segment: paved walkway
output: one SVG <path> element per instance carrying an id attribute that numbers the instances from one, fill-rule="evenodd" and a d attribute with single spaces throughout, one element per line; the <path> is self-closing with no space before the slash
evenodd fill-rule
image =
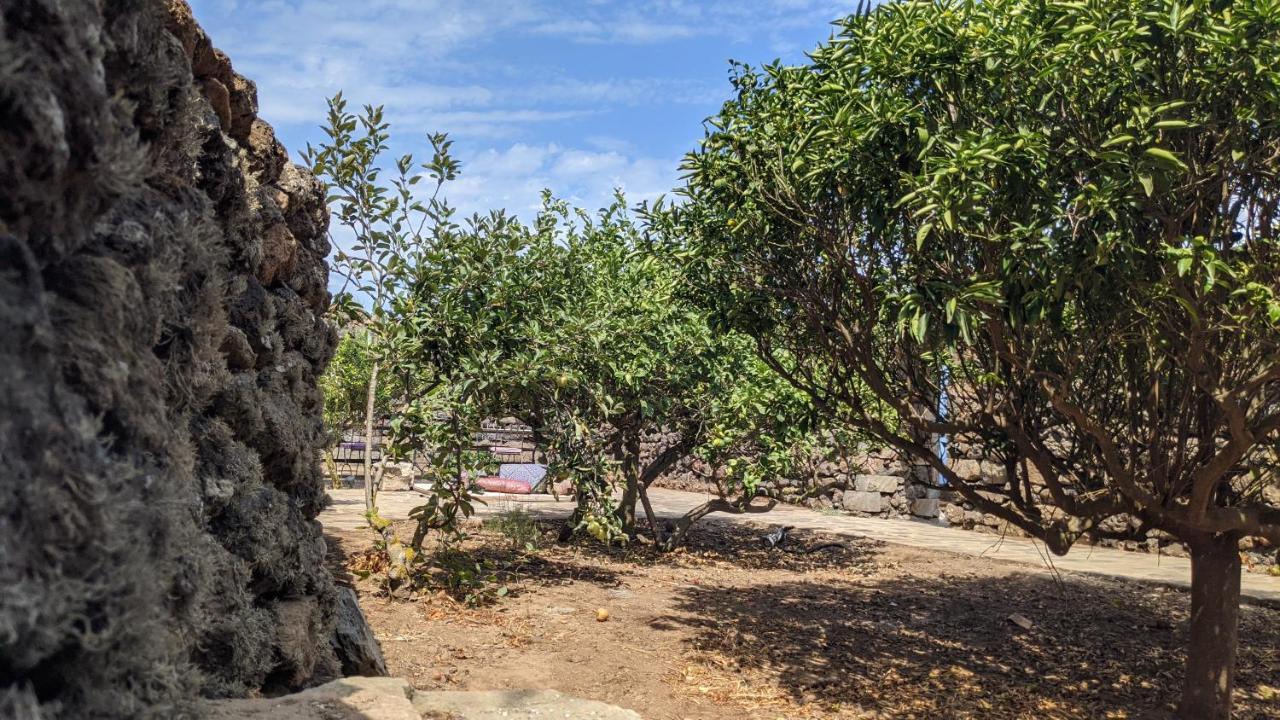
<path id="1" fill-rule="evenodd" d="M 765 526 L 792 525 L 796 528 L 852 537 L 868 538 L 901 545 L 1044 567 L 1049 561 L 1058 571 L 1086 573 L 1188 588 L 1190 581 L 1189 559 L 1079 545 L 1064 557 L 1050 557 L 1043 545 L 1024 538 L 1007 538 L 904 519 L 886 519 L 827 514 L 793 506 L 779 505 L 768 513 L 744 515 L 713 514 L 702 522 L 727 522 Z M 319 517 L 324 526 L 355 530 L 364 527 L 362 490 L 329 490 L 335 503 Z M 568 501 L 553 502 L 520 500 L 521 496 L 485 496 L 488 504 L 477 508 L 480 518 L 520 506 L 539 518 L 560 518 L 569 516 L 574 504 Z M 656 514 L 665 518 L 677 517 L 711 497 L 703 494 L 654 488 L 649 494 Z M 1257 573 L 1244 573 L 1241 592 L 1246 601 L 1280 605 L 1280 578 Z M 379 503 L 381 514 L 390 519 L 407 519 L 409 510 L 422 503 L 422 495 L 412 492 L 381 493 Z"/>

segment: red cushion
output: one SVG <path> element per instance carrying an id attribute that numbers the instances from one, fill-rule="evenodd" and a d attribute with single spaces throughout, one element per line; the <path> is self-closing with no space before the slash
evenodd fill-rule
<path id="1" fill-rule="evenodd" d="M 476 480 L 476 485 L 485 490 L 496 492 L 514 494 L 529 494 L 532 488 L 531 484 L 524 481 L 510 479 L 492 476 L 481 477 Z"/>

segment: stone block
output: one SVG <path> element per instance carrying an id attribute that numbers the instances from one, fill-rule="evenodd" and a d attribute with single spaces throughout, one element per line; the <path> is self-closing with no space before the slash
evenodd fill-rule
<path id="1" fill-rule="evenodd" d="M 911 504 L 911 514 L 918 517 L 927 518 L 934 518 L 938 517 L 940 513 L 939 500 L 935 498 L 923 498 L 913 500 Z"/>
<path id="2" fill-rule="evenodd" d="M 980 463 L 981 470 L 980 475 L 981 481 L 984 485 L 997 486 L 1006 484 L 1006 475 L 1004 467 L 997 463 L 986 461 Z"/>
<path id="3" fill-rule="evenodd" d="M 934 483 L 936 481 L 934 477 L 935 473 L 930 466 L 921 464 L 911 466 L 908 476 L 914 482 L 928 484 Z"/>
<path id="4" fill-rule="evenodd" d="M 885 471 L 883 474 L 906 476 L 910 471 L 910 466 L 905 461 L 895 458 L 884 462 Z"/>
<path id="5" fill-rule="evenodd" d="M 902 486 L 902 477 L 887 475 L 856 475 L 855 480 L 855 487 L 858 492 L 896 493 Z"/>
<path id="6" fill-rule="evenodd" d="M 197 716 L 207 716 L 214 720 L 421 720 L 423 713 L 414 706 L 415 691 L 407 681 L 398 678 L 378 677 L 348 677 L 297 693 L 280 697 L 203 701 Z M 469 718 L 487 718 L 491 715 L 469 714 Z M 440 717 L 434 714 L 427 717 Z"/>
<path id="7" fill-rule="evenodd" d="M 412 462 L 390 462 L 385 466 L 381 487 L 382 491 L 409 491 L 416 480 L 416 470 Z"/>
<path id="8" fill-rule="evenodd" d="M 966 459 L 956 459 L 949 462 L 953 472 L 962 479 L 968 481 L 973 481 L 980 477 L 981 473 L 981 465 L 979 461 Z"/>
<path id="9" fill-rule="evenodd" d="M 590 718 L 596 720 L 640 720 L 640 715 L 634 711 L 592 700 L 579 699 L 563 695 L 557 691 L 536 689 L 516 690 L 507 689 L 487 691 L 420 691 L 413 693 L 413 706 L 425 718 L 465 718 L 469 720 L 499 720 L 521 718 Z"/>
<path id="10" fill-rule="evenodd" d="M 954 472 L 967 482 L 976 484 L 993 485 L 1003 485 L 1005 481 L 1004 469 L 1000 464 L 992 462 L 967 459 L 957 459 L 950 463 Z"/>
<path id="11" fill-rule="evenodd" d="M 878 513 L 883 510 L 884 500 L 879 492 L 848 491 L 843 494 L 843 509 L 859 512 L 872 513 Z"/>

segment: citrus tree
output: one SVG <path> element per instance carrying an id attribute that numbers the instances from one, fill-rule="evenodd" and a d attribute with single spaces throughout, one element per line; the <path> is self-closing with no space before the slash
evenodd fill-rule
<path id="1" fill-rule="evenodd" d="M 405 371 L 426 354 L 444 352 L 457 361 L 443 391 L 460 395 L 473 432 L 485 417 L 516 415 L 530 424 L 549 449 L 550 477 L 572 481 L 579 504 L 564 534 L 585 530 L 602 540 L 635 539 L 638 509 L 643 508 L 656 542 L 664 548 L 678 544 L 694 520 L 714 511 L 747 512 L 764 508 L 750 505 L 766 471 L 780 472 L 790 443 L 812 415 L 800 416 L 811 407 L 758 361 L 744 335 L 723 333 L 711 327 L 705 310 L 683 295 L 685 277 L 667 243 L 653 240 L 629 213 L 623 199 L 592 215 L 547 196 L 542 212 L 528 228 L 499 215 L 476 224 L 471 238 L 458 245 L 461 255 L 435 257 L 418 269 L 433 279 L 417 279 L 419 316 L 408 320 L 398 356 Z M 668 534 L 653 512 L 646 492 L 655 480 L 696 453 L 722 455 L 751 443 L 754 451 L 736 458 L 721 500 L 695 509 Z M 416 411 L 415 435 L 422 436 L 433 423 L 430 414 Z M 659 434 L 677 439 L 646 451 L 645 437 Z M 437 369 L 444 365 L 437 358 L 426 363 Z"/>
<path id="2" fill-rule="evenodd" d="M 690 204 L 679 210 L 711 298 L 732 325 L 758 337 L 762 357 L 821 404 L 838 397 L 845 419 L 924 462 L 973 504 L 1042 539 L 1057 554 L 1113 517 L 1184 540 L 1192 553 L 1191 634 L 1180 714 L 1190 719 L 1230 716 L 1241 567 L 1237 544 L 1247 535 L 1280 544 L 1273 457 L 1280 435 L 1280 254 L 1276 236 L 1280 142 L 1280 3 L 1153 0 L 1082 2 L 932 0 L 888 3 L 842 21 L 840 33 L 799 67 L 736 68 L 736 95 L 711 122 L 702 148 L 688 158 Z M 986 486 L 955 471 L 926 439 L 940 434 L 963 439 L 1006 468 L 1005 486 Z"/>
<path id="3" fill-rule="evenodd" d="M 382 372 L 397 366 L 395 338 L 404 331 L 403 318 L 411 309 L 411 270 L 422 262 L 421 257 L 437 244 L 453 242 L 460 233 L 453 211 L 440 193 L 446 183 L 456 178 L 458 166 L 449 153 L 451 142 L 441 133 L 428 137 L 434 152 L 430 161 L 418 166 L 410 154 L 390 159 L 390 133 L 381 107 L 366 106 L 359 115 L 348 111 L 345 99 L 339 94 L 330 100 L 325 142 L 303 152 L 308 169 L 326 186 L 328 202 L 335 221 L 330 224 L 330 241 L 337 246 L 330 267 L 344 280 L 334 297 L 329 317 L 347 334 L 360 334 L 367 373 L 363 419 L 365 429 L 364 492 L 368 523 L 380 534 L 391 561 L 391 579 L 405 579 L 413 553 L 394 536 L 389 522 L 377 514 L 376 495 L 389 453 L 383 452 L 378 468 L 372 468 L 375 423 L 380 410 L 379 391 Z M 433 376 L 424 377 L 400 372 L 398 387 L 404 396 L 390 399 L 390 406 L 401 404 L 407 396 L 439 381 Z M 425 179 L 431 184 L 424 200 L 419 185 Z"/>
<path id="4" fill-rule="evenodd" d="M 584 530 L 603 540 L 633 540 L 637 533 L 637 507 L 643 507 L 657 544 L 669 548 L 681 541 L 693 522 L 711 512 L 758 512 L 773 506 L 752 504 L 765 480 L 789 472 L 802 444 L 811 449 L 818 426 L 812 404 L 759 361 L 747 336 L 713 324 L 706 306 L 690 301 L 688 276 L 664 213 L 642 213 L 663 223 L 642 224 L 629 212 L 622 196 L 596 214 L 583 211 L 545 194 L 543 211 L 528 226 L 500 211 L 457 221 L 441 190 L 460 173 L 444 136 L 432 136 L 433 159 L 418 166 L 410 155 L 390 159 L 389 127 L 376 106 L 351 115 L 340 95 L 332 100 L 327 143 L 306 153 L 312 167 L 330 188 L 335 217 L 350 237 L 335 237 L 337 269 L 347 282 L 333 314 L 359 342 L 367 434 L 384 404 L 392 432 L 391 455 L 417 451 L 428 459 L 429 496 L 413 513 L 418 525 L 412 541 L 402 543 L 376 508 L 380 471 L 365 470 L 369 521 L 382 535 L 396 579 L 406 579 L 429 534 L 438 532 L 446 551 L 462 537 L 460 520 L 473 513 L 470 478 L 492 471 L 493 459 L 475 449 L 474 438 L 487 419 L 515 414 L 529 423 L 548 447 L 551 477 L 572 480 L 578 505 L 565 534 Z M 726 466 L 720 479 L 721 498 L 692 510 L 668 532 L 653 513 L 646 491 L 661 475 L 694 455 Z M 643 439 L 658 432 L 678 439 L 646 454 Z M 333 404 L 352 405 L 349 383 L 334 389 Z M 396 388 L 383 404 L 388 375 Z M 426 201 L 417 185 L 426 179 Z"/>
<path id="5" fill-rule="evenodd" d="M 659 533 L 645 492 L 652 482 L 707 440 L 708 415 L 714 399 L 727 393 L 745 354 L 736 351 L 733 341 L 713 332 L 699 309 L 678 297 L 679 270 L 646 239 L 620 199 L 597 216 L 573 215 L 563 206 L 550 205 L 539 230 L 557 247 L 570 289 L 556 315 L 548 317 L 544 367 L 555 369 L 553 383 L 544 385 L 536 395 L 545 406 L 570 419 L 569 425 L 590 432 L 578 432 L 613 462 L 621 492 L 615 510 L 617 532 L 627 538 L 635 537 L 637 503 L 644 505 L 655 533 Z M 670 432 L 680 438 L 649 457 L 642 457 L 643 436 L 658 431 Z M 586 502 L 609 502 L 605 486 L 579 494 L 581 520 L 590 514 Z"/>

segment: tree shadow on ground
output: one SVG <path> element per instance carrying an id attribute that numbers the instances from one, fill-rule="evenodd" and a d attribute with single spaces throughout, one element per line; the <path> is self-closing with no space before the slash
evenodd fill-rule
<path id="1" fill-rule="evenodd" d="M 1003 577 L 919 576 L 833 585 L 803 582 L 729 588 L 692 586 L 679 589 L 675 614 L 654 620 L 655 630 L 683 626 L 697 631 L 691 644 L 723 672 L 750 682 L 772 682 L 796 703 L 813 703 L 857 715 L 860 710 L 879 718 L 1166 718 L 1179 693 L 1189 601 L 1183 592 L 1112 581 L 1071 577 L 1057 582 L 1052 576 L 1007 570 Z M 1246 607 L 1242 620 L 1236 718 L 1280 718 L 1280 701 L 1270 686 L 1280 683 L 1280 612 Z M 1009 619 L 1016 613 L 1034 623 L 1026 630 Z"/>
<path id="2" fill-rule="evenodd" d="M 485 544 L 471 551 L 472 557 L 498 570 L 505 576 L 531 586 L 561 586 L 576 583 L 586 583 L 606 588 L 614 588 L 620 586 L 625 578 L 633 573 L 626 570 L 581 562 L 572 558 L 564 558 L 542 552 L 521 550 L 489 544 Z"/>
<path id="3" fill-rule="evenodd" d="M 511 583 L 510 592 L 513 596 L 530 587 L 564 586 L 574 583 L 587 583 L 608 589 L 621 587 L 627 579 L 649 568 L 661 566 L 694 570 L 716 565 L 742 570 L 772 570 L 796 572 L 836 571 L 851 575 L 861 575 L 873 568 L 876 550 L 884 543 L 865 539 L 852 539 L 798 530 L 782 548 L 769 548 L 763 542 L 761 529 L 729 525 L 713 525 L 691 537 L 688 544 L 674 552 L 659 551 L 651 542 L 638 542 L 626 546 L 606 545 L 591 538 L 580 538 L 568 543 L 553 542 L 563 525 L 563 521 L 538 522 L 541 537 L 540 546 L 533 550 L 512 547 L 486 529 L 476 533 L 465 549 L 471 558 L 496 571 L 500 580 Z"/>
<path id="4" fill-rule="evenodd" d="M 547 552 L 558 529 L 550 524 L 539 523 L 541 530 L 540 549 L 531 550 L 515 547 L 498 535 L 480 528 L 460 546 L 458 556 L 480 565 L 479 575 L 494 575 L 498 584 L 507 586 L 512 596 L 519 594 L 521 585 L 544 586 L 564 585 L 580 582 L 611 588 L 619 586 L 631 571 L 624 565 L 612 567 L 594 563 L 586 563 L 577 558 Z M 348 555 L 344 553 L 339 539 L 326 535 L 330 548 L 330 563 L 335 566 L 335 577 L 343 572 L 349 580 Z M 394 524 L 398 537 L 406 537 L 412 534 L 413 522 L 399 521 Z M 434 537 L 423 546 L 426 556 L 431 557 L 436 550 Z M 373 539 L 371 535 L 368 544 L 372 548 Z"/>
<path id="5" fill-rule="evenodd" d="M 633 564 L 645 567 L 660 565 L 686 567 L 709 563 L 720 563 L 742 570 L 775 570 L 794 571 L 837 570 L 850 571 L 869 564 L 877 551 L 884 543 L 869 539 L 844 537 L 804 530 L 794 530 L 781 548 L 770 548 L 763 540 L 768 528 L 713 522 L 707 522 L 689 535 L 686 544 L 670 552 L 659 551 L 655 546 L 650 535 L 642 532 L 637 542 L 626 546 L 605 545 L 591 538 L 580 538 L 557 546 L 572 549 L 586 559 Z M 539 522 L 548 536 L 555 537 L 563 525 L 563 521 Z"/>

